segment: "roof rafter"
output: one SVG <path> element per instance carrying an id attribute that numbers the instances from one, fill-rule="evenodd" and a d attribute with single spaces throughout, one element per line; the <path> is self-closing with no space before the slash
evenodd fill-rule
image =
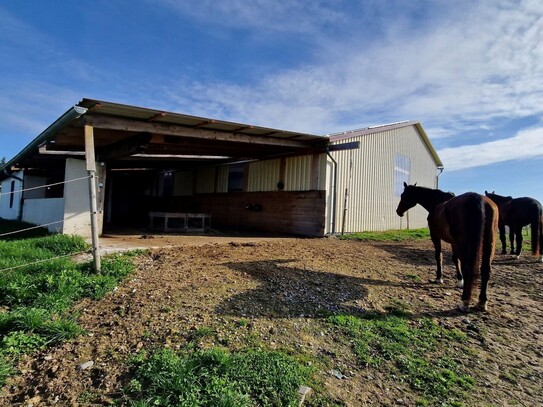
<path id="1" fill-rule="evenodd" d="M 198 138 L 213 141 L 223 141 L 267 145 L 280 146 L 294 148 L 307 148 L 309 143 L 290 139 L 274 138 L 269 136 L 265 137 L 234 132 L 211 130 L 189 127 L 166 123 L 149 122 L 145 122 L 138 120 L 108 116 L 92 115 L 86 114 L 83 119 L 84 124 L 90 125 L 96 128 L 100 128 L 123 131 L 140 132 L 148 132 L 154 134 L 158 134 L 183 137 Z"/>

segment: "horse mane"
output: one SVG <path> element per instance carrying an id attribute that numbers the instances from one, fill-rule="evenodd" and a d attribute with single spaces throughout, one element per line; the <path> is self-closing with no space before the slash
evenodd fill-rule
<path id="1" fill-rule="evenodd" d="M 434 189 L 426 187 L 418 186 L 413 186 L 419 189 L 424 190 L 436 197 L 446 197 L 451 198 L 457 196 L 452 192 L 446 192 L 438 189 Z"/>
<path id="2" fill-rule="evenodd" d="M 485 191 L 485 195 L 492 199 L 493 197 L 501 202 L 507 202 L 512 200 L 514 198 L 511 196 L 503 196 L 495 193 L 494 191 L 492 192 Z"/>

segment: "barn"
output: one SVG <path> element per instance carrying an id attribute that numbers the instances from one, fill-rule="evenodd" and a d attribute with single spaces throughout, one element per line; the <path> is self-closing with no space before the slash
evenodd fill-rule
<path id="1" fill-rule="evenodd" d="M 166 232 L 202 232 L 210 229 L 241 230 L 316 236 L 341 232 L 421 227 L 426 225 L 426 214 L 415 208 L 408 221 L 403 223 L 394 213 L 402 181 L 417 181 L 419 185 L 435 187 L 442 164 L 419 122 L 407 122 L 325 136 L 261 127 L 91 99 L 82 99 L 77 105 L 69 109 L 15 156 L 3 165 L 1 174 L 0 218 L 15 219 L 46 226 L 50 231 L 91 237 L 91 223 L 98 234 L 147 230 Z"/>
<path id="2" fill-rule="evenodd" d="M 408 121 L 329 135 L 330 144 L 336 147 L 336 151 L 331 153 L 332 162 L 337 164 L 337 176 L 336 209 L 329 205 L 327 216 L 327 232 L 348 233 L 362 231 L 379 231 L 399 229 L 419 228 L 427 226 L 427 212 L 419 205 L 409 211 L 405 217 L 401 218 L 397 216 L 395 211 L 402 192 L 404 182 L 432 188 L 438 188 L 438 179 L 443 169 L 443 165 L 420 122 Z M 357 143 L 359 148 L 339 148 L 343 145 L 347 146 Z"/>

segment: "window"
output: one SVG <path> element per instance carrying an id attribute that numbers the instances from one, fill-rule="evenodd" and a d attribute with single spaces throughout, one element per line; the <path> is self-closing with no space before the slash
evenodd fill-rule
<path id="1" fill-rule="evenodd" d="M 243 192 L 244 172 L 245 164 L 236 164 L 229 167 L 228 180 L 228 192 Z"/>
<path id="2" fill-rule="evenodd" d="M 404 189 L 403 182 L 409 184 L 410 178 L 410 173 L 411 167 L 410 158 L 397 153 L 395 157 L 394 170 L 394 192 L 395 196 L 400 196 Z"/>
<path id="3" fill-rule="evenodd" d="M 15 191 L 15 181 L 11 181 L 10 192 L 9 209 L 13 208 L 14 199 Z"/>

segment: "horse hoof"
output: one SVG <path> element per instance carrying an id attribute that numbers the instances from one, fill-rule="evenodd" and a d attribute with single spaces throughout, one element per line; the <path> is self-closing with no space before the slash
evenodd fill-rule
<path id="1" fill-rule="evenodd" d="M 488 308 L 486 302 L 485 303 L 479 302 L 474 308 L 479 311 L 486 312 L 488 311 Z"/>
<path id="2" fill-rule="evenodd" d="M 466 313 L 468 312 L 468 308 L 469 308 L 468 304 L 462 303 L 461 302 L 458 306 L 459 311 L 464 312 L 462 313 Z"/>
<path id="3" fill-rule="evenodd" d="M 438 279 L 434 280 L 434 283 L 437 284 L 443 284 L 443 279 Z"/>
<path id="4" fill-rule="evenodd" d="M 538 260 L 538 262 L 543 262 L 543 256 L 540 256 Z"/>
<path id="5" fill-rule="evenodd" d="M 520 256 L 521 255 L 515 255 L 512 257 L 516 260 L 519 260 Z"/>
<path id="6" fill-rule="evenodd" d="M 458 280 L 456 284 L 456 287 L 459 288 L 463 288 L 464 286 L 464 281 L 462 280 Z"/>

